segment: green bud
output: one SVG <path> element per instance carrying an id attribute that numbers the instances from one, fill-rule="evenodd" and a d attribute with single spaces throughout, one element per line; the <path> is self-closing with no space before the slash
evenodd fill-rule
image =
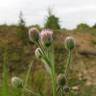
<path id="1" fill-rule="evenodd" d="M 17 77 L 12 77 L 11 82 L 13 87 L 16 88 L 23 88 L 23 83 L 22 79 L 21 79 Z"/>
<path id="2" fill-rule="evenodd" d="M 42 48 L 37 48 L 35 51 L 35 56 L 39 59 L 41 59 L 43 54 L 42 50 L 40 49 Z"/>
<path id="3" fill-rule="evenodd" d="M 39 30 L 36 28 L 30 28 L 29 31 L 29 37 L 30 41 L 35 42 L 33 43 L 38 42 L 39 38 Z"/>
<path id="4" fill-rule="evenodd" d="M 63 89 L 66 93 L 70 91 L 70 89 L 68 85 L 65 85 L 63 88 Z"/>
<path id="5" fill-rule="evenodd" d="M 66 37 L 65 42 L 65 48 L 68 50 L 72 50 L 75 46 L 75 39 L 73 37 L 69 36 L 70 37 Z"/>
<path id="6" fill-rule="evenodd" d="M 66 83 L 66 79 L 64 75 L 65 74 L 60 73 L 57 77 L 57 84 L 60 86 L 64 86 Z"/>

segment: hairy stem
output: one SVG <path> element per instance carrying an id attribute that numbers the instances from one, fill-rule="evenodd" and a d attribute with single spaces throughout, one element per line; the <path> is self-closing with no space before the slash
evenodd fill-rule
<path id="1" fill-rule="evenodd" d="M 53 96 L 56 96 L 56 76 L 55 71 L 52 67 L 52 75 L 51 73 L 52 81 L 52 86 Z"/>
<path id="2" fill-rule="evenodd" d="M 51 60 L 51 67 L 52 65 L 51 72 L 52 84 L 52 86 L 53 96 L 56 96 L 56 76 L 55 67 L 54 54 L 54 49 L 52 45 L 52 47 Z"/>
<path id="3" fill-rule="evenodd" d="M 71 50 L 68 50 L 68 55 L 67 62 L 65 70 L 65 76 L 67 79 L 68 74 L 68 70 L 71 62 Z"/>
<path id="4" fill-rule="evenodd" d="M 69 71 L 68 73 L 71 61 L 71 50 L 68 50 L 68 55 L 67 62 L 65 70 L 65 76 L 68 84 L 68 78 L 67 80 L 68 75 Z M 71 90 L 69 90 L 69 96 L 71 96 Z"/>
<path id="5" fill-rule="evenodd" d="M 29 66 L 25 80 L 24 85 L 22 91 L 24 91 L 24 90 L 27 86 L 27 85 L 29 78 L 32 66 L 33 62 L 31 62 Z M 22 92 L 21 96 L 24 96 L 24 93 Z"/>

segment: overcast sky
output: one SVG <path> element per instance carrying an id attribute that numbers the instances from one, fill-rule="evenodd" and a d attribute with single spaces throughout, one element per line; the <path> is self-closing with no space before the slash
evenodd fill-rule
<path id="1" fill-rule="evenodd" d="M 45 20 L 46 20 L 47 14 L 48 16 L 47 11 L 48 7 L 51 7 L 53 10 L 54 14 L 60 18 L 60 23 L 62 26 L 63 27 L 68 28 L 72 28 L 76 27 L 77 24 L 82 23 L 86 23 L 90 25 L 94 25 L 92 24 L 96 23 L 96 0 L 0 0 L 0 24 L 5 23 L 9 24 L 16 23 L 17 23 L 18 19 L 19 12 L 22 11 L 24 15 L 24 17 L 26 21 L 27 25 L 34 24 L 38 24 L 43 25 Z"/>

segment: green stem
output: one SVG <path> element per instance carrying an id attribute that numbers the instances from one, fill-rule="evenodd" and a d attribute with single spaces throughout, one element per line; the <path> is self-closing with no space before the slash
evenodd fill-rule
<path id="1" fill-rule="evenodd" d="M 42 54 L 44 59 L 46 60 L 48 65 L 50 66 L 50 62 L 47 55 L 46 54 L 47 49 L 46 51 L 45 49 L 41 42 L 39 40 L 38 43 L 35 44 L 40 47 L 43 53 L 44 54 Z"/>
<path id="2" fill-rule="evenodd" d="M 51 67 L 52 65 L 51 72 L 52 84 L 52 86 L 53 96 L 56 96 L 56 74 L 55 69 L 54 56 L 54 49 L 52 44 L 52 48 L 51 59 Z"/>
<path id="3" fill-rule="evenodd" d="M 68 55 L 67 62 L 65 70 L 65 75 L 67 82 L 66 82 L 68 85 L 68 79 L 67 81 L 69 67 L 70 67 L 71 59 L 71 50 L 68 50 Z M 69 96 L 71 96 L 71 89 L 69 92 Z"/>
<path id="4" fill-rule="evenodd" d="M 56 96 L 56 77 L 55 70 L 56 69 L 52 68 L 52 75 L 51 73 L 52 81 L 52 86 L 53 96 Z"/>
<path id="5" fill-rule="evenodd" d="M 40 41 L 39 40 L 38 44 L 42 51 L 44 55 L 44 57 L 46 57 L 47 59 L 46 51 L 44 47 Z"/>
<path id="6" fill-rule="evenodd" d="M 30 74 L 33 62 L 31 62 L 29 66 L 25 80 L 24 85 L 22 91 L 24 91 L 24 90 L 27 86 L 28 81 Z M 21 96 L 24 96 L 24 93 L 22 92 Z"/>
<path id="7" fill-rule="evenodd" d="M 2 96 L 9 96 L 9 92 L 8 81 L 8 54 L 7 50 L 8 52 L 7 48 L 7 46 L 4 50 L 3 61 L 3 70 L 2 74 L 3 78 L 2 87 Z"/>
<path id="8" fill-rule="evenodd" d="M 65 76 L 67 79 L 68 74 L 69 64 L 70 66 L 71 60 L 71 50 L 68 50 L 68 55 L 67 62 L 65 70 Z"/>
<path id="9" fill-rule="evenodd" d="M 51 67 L 49 66 L 50 64 L 51 63 L 45 60 L 46 59 L 41 59 L 44 64 L 45 68 L 50 75 L 51 75 Z"/>
<path id="10" fill-rule="evenodd" d="M 26 89 L 28 81 L 30 74 L 33 62 L 31 62 L 29 66 L 29 67 L 25 80 L 25 84 L 24 86 Z"/>

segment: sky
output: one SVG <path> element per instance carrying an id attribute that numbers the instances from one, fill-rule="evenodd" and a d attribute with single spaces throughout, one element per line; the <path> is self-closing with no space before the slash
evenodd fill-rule
<path id="1" fill-rule="evenodd" d="M 20 11 L 22 11 L 27 25 L 36 24 L 40 24 L 42 27 L 45 22 L 48 15 L 48 8 L 50 7 L 55 15 L 60 18 L 60 24 L 62 27 L 71 29 L 76 27 L 78 24 L 82 23 L 86 23 L 90 25 L 91 26 L 95 24 L 96 22 L 96 0 L 0 0 L 0 24 L 4 24 L 5 23 L 10 24 L 14 24 L 18 22 L 18 18 Z"/>

